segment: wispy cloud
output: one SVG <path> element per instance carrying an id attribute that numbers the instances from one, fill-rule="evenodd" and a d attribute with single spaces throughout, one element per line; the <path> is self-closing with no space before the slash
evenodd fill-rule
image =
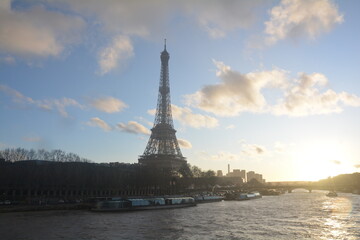
<path id="1" fill-rule="evenodd" d="M 341 163 L 341 161 L 337 160 L 331 160 L 331 162 L 337 165 L 340 165 Z"/>
<path id="2" fill-rule="evenodd" d="M 319 0 L 315 1 L 309 0 L 282 0 L 279 5 L 271 9 L 270 14 L 270 20 L 265 23 L 266 27 L 265 32 L 267 36 L 266 40 L 267 44 L 273 44 L 282 39 L 291 39 L 295 40 L 299 38 L 307 38 L 314 39 L 322 34 L 330 31 L 334 26 L 343 22 L 343 15 L 339 13 L 337 6 L 330 0 Z"/>
<path id="3" fill-rule="evenodd" d="M 85 123 L 90 126 L 99 127 L 105 131 L 109 131 L 112 130 L 112 127 L 109 125 L 103 120 L 97 117 L 93 117 L 95 118 L 91 118 L 89 122 Z"/>
<path id="4" fill-rule="evenodd" d="M 141 124 L 135 121 L 130 121 L 127 123 L 118 123 L 117 126 L 118 129 L 125 132 L 135 134 L 139 134 L 150 135 L 150 130 Z"/>
<path id="5" fill-rule="evenodd" d="M 75 100 L 70 98 L 65 98 L 65 97 L 61 99 L 55 99 L 37 100 L 36 103 L 37 107 L 38 107 L 45 110 L 57 110 L 60 115 L 64 117 L 69 117 L 69 115 L 66 109 L 66 108 L 70 106 L 75 107 L 82 109 L 86 108 Z"/>
<path id="6" fill-rule="evenodd" d="M 16 61 L 14 57 L 10 56 L 6 56 L 2 57 L 0 55 L 0 63 L 4 63 L 10 65 L 12 65 L 16 63 Z"/>
<path id="7" fill-rule="evenodd" d="M 235 152 L 232 152 L 224 150 L 219 150 L 214 153 L 206 151 L 196 152 L 197 158 L 201 159 L 205 161 L 211 160 L 216 161 L 230 162 L 231 161 L 235 162 L 250 161 L 260 161 L 265 160 L 270 158 L 268 157 L 278 157 L 283 158 L 285 154 L 287 157 L 291 157 L 291 154 L 294 149 L 295 144 L 291 143 L 286 143 L 276 142 L 271 146 L 265 146 L 261 144 L 248 143 L 243 139 L 239 141 L 239 150 Z"/>
<path id="8" fill-rule="evenodd" d="M 90 101 L 90 105 L 100 111 L 102 111 L 108 113 L 114 113 L 122 111 L 123 109 L 127 107 L 127 106 L 125 103 L 118 99 L 111 97 L 102 97 L 104 98 L 100 98 L 94 99 Z"/>
<path id="9" fill-rule="evenodd" d="M 230 1 L 225 4 L 221 1 L 203 0 L 197 1 L 179 1 L 179 5 L 183 4 L 186 12 L 187 12 L 192 16 L 196 17 L 196 19 L 200 28 L 207 32 L 211 38 L 221 38 L 226 37 L 227 33 L 235 30 L 248 28 L 255 22 L 256 18 L 255 11 L 258 6 L 265 2 L 260 0 L 244 1 Z"/>
<path id="10" fill-rule="evenodd" d="M 235 128 L 235 125 L 231 124 L 225 127 L 227 128 L 224 129 L 230 130 Z"/>
<path id="11" fill-rule="evenodd" d="M 99 54 L 99 58 L 100 74 L 103 75 L 118 67 L 119 64 L 123 64 L 126 60 L 133 56 L 133 47 L 129 37 L 121 35 L 114 37 L 113 41 L 112 41 L 111 45 L 101 50 Z"/>
<path id="12" fill-rule="evenodd" d="M 242 149 L 241 153 L 248 156 L 257 156 L 266 154 L 268 152 L 266 148 L 263 146 L 255 144 L 242 144 L 241 149 Z"/>
<path id="13" fill-rule="evenodd" d="M 5 85 L 0 85 L 0 91 L 11 97 L 13 102 L 29 106 L 36 107 L 36 108 L 48 111 L 56 110 L 60 115 L 64 117 L 68 117 L 69 116 L 67 111 L 66 110 L 67 107 L 74 107 L 82 109 L 86 108 L 75 100 L 70 98 L 52 99 L 35 100 L 31 98 L 24 95 L 18 91 L 9 87 Z"/>
<path id="14" fill-rule="evenodd" d="M 252 72 L 245 74 L 235 71 L 221 62 L 214 62 L 218 69 L 217 74 L 221 82 L 213 85 L 206 85 L 200 90 L 192 94 L 185 96 L 186 102 L 189 105 L 215 114 L 221 116 L 236 116 L 243 112 L 266 113 L 271 113 L 275 115 L 302 116 L 322 114 L 337 113 L 342 111 L 344 106 L 360 107 L 360 98 L 356 95 L 345 92 L 338 93 L 331 89 L 326 89 L 328 82 L 326 76 L 320 73 L 311 73 L 313 74 L 299 73 L 298 79 L 290 79 L 288 75 L 289 73 L 284 70 L 276 69 L 270 71 Z M 281 95 L 275 104 L 270 103 L 262 92 L 265 89 L 272 89 L 280 91 Z"/>
<path id="15" fill-rule="evenodd" d="M 240 159 L 240 155 L 224 151 L 219 151 L 218 153 L 210 155 L 210 159 L 217 161 L 235 161 Z"/>

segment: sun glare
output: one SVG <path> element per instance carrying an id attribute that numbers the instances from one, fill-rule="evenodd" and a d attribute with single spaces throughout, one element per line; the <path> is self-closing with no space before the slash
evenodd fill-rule
<path id="1" fill-rule="evenodd" d="M 343 146 L 334 142 L 328 141 L 313 141 L 302 145 L 294 154 L 294 164 L 296 167 L 296 172 L 300 179 L 307 180 L 309 181 L 322 179 L 344 173 L 349 172 L 348 165 L 347 156 L 348 154 Z"/>

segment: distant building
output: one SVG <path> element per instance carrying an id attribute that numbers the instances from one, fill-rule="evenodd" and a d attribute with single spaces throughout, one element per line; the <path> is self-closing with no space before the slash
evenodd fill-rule
<path id="1" fill-rule="evenodd" d="M 217 177 L 223 177 L 223 173 L 222 170 L 217 170 Z"/>
<path id="2" fill-rule="evenodd" d="M 251 179 L 255 178 L 255 172 L 253 171 L 249 171 L 249 173 L 248 171 L 246 175 L 247 177 L 247 182 L 250 182 L 251 180 Z"/>
<path id="3" fill-rule="evenodd" d="M 235 169 L 234 168 L 232 172 L 229 171 L 229 164 L 228 167 L 228 172 L 226 175 L 226 177 L 239 178 L 241 178 L 243 182 L 248 182 L 252 180 L 250 179 L 255 179 L 259 182 L 262 183 L 266 182 L 265 181 L 262 176 L 262 174 L 254 173 L 256 172 L 252 171 L 246 172 L 246 170 Z"/>
<path id="4" fill-rule="evenodd" d="M 245 170 L 241 170 L 240 173 L 240 177 L 243 178 L 244 182 L 246 182 L 246 171 Z"/>
<path id="5" fill-rule="evenodd" d="M 260 183 L 264 182 L 263 181 L 262 176 L 262 174 L 255 173 L 255 179 Z"/>

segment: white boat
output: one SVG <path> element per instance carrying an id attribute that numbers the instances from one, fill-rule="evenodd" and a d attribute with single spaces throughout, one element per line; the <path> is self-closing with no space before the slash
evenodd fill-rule
<path id="1" fill-rule="evenodd" d="M 225 200 L 238 200 L 236 201 L 250 200 L 255 199 L 262 198 L 262 195 L 258 192 L 252 192 L 248 193 L 234 193 L 228 194 L 225 196 Z"/>
<path id="2" fill-rule="evenodd" d="M 196 206 L 196 203 L 193 197 L 160 197 L 158 198 L 129 198 L 125 199 L 121 198 L 113 198 L 109 200 L 99 201 L 94 208 L 90 209 L 93 211 L 104 212 L 114 212 L 129 211 L 150 210 L 163 209 L 180 208 L 187 207 Z"/>
<path id="3" fill-rule="evenodd" d="M 194 198 L 197 203 L 201 203 L 216 202 L 222 201 L 224 198 L 223 196 L 213 195 L 198 195 L 194 196 Z"/>

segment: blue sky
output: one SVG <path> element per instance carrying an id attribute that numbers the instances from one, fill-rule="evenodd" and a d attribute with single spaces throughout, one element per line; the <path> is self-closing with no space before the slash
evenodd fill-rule
<path id="1" fill-rule="evenodd" d="M 167 38 L 167 49 L 170 54 L 170 82 L 174 123 L 182 151 L 188 162 L 205 170 L 227 170 L 227 163 L 234 169 L 243 169 L 260 173 L 269 181 L 292 180 L 315 180 L 339 174 L 358 171 L 360 167 L 360 85 L 359 76 L 360 40 L 359 17 L 360 2 L 355 0 L 333 1 L 328 0 L 308 1 L 293 0 L 273 1 L 147 1 L 44 0 L 14 1 L 0 0 L 0 149 L 15 147 L 57 149 L 72 152 L 96 162 L 135 162 L 145 149 L 154 118 L 160 73 L 160 53 L 163 49 L 163 39 Z"/>

